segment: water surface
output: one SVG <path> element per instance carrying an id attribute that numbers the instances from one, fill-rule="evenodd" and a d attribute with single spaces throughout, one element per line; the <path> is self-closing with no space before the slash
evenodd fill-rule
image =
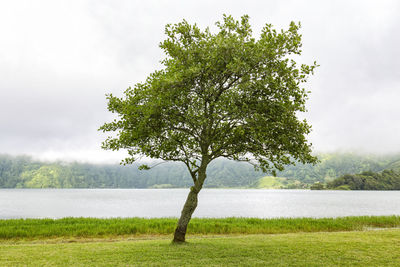
<path id="1" fill-rule="evenodd" d="M 374 215 L 400 215 L 400 191 L 321 191 L 299 190 L 272 190 L 250 189 L 203 189 L 199 195 L 199 205 L 193 217 L 253 217 L 264 218 L 287 217 L 328 217 Z M 178 217 L 188 193 L 188 189 L 0 189 L 0 219 L 17 218 L 51 218 L 74 217 L 97 217 L 101 218 L 114 217 Z"/>

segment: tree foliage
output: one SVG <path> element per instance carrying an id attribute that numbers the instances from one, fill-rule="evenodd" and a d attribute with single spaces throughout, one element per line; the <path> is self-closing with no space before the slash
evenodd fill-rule
<path id="1" fill-rule="evenodd" d="M 209 28 L 202 31 L 197 25 L 191 25 L 186 21 L 176 24 L 166 26 L 167 39 L 160 44 L 167 57 L 162 61 L 164 68 L 149 75 L 146 81 L 126 90 L 122 99 L 108 94 L 108 109 L 119 116 L 117 120 L 103 125 L 100 129 L 105 132 L 117 132 L 117 136 L 110 137 L 102 144 L 105 149 L 127 149 L 131 157 L 125 159 L 125 163 L 132 163 L 139 155 L 171 161 L 181 161 L 185 163 L 194 178 L 202 163 L 206 164 L 219 157 L 250 162 L 254 163 L 264 171 L 280 169 L 296 160 L 304 163 L 315 161 L 305 137 L 311 129 L 306 121 L 300 121 L 297 117 L 298 112 L 304 112 L 307 92 L 301 85 L 313 71 L 317 64 L 298 66 L 293 57 L 301 54 L 301 36 L 298 32 L 300 24 L 291 23 L 287 31 L 276 32 L 269 23 L 263 28 L 259 40 L 253 38 L 248 16 L 243 16 L 239 22 L 228 16 L 224 16 L 223 21 L 216 24 L 218 32 L 213 34 Z"/>

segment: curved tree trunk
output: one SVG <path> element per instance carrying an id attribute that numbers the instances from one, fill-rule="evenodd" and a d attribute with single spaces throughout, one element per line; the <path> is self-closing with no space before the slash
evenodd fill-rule
<path id="1" fill-rule="evenodd" d="M 181 216 L 179 220 L 175 231 L 174 236 L 173 243 L 180 243 L 185 242 L 185 237 L 187 229 L 188 224 L 192 216 L 192 215 L 196 208 L 198 203 L 198 194 L 202 188 L 204 182 L 206 178 L 206 173 L 207 163 L 203 162 L 199 170 L 198 175 L 194 185 L 191 188 L 181 213 Z"/>
<path id="2" fill-rule="evenodd" d="M 179 219 L 174 235 L 173 243 L 178 243 L 185 242 L 185 237 L 187 229 L 187 227 L 192 215 L 195 210 L 197 206 L 198 200 L 198 191 L 193 187 L 191 187 L 191 189 L 189 193 L 183 208 L 180 219 Z"/>

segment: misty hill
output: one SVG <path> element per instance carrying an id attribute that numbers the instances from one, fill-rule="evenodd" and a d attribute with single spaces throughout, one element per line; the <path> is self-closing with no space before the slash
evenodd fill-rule
<path id="1" fill-rule="evenodd" d="M 0 188 L 156 188 L 189 187 L 192 182 L 184 164 L 174 162 L 162 164 L 148 171 L 141 171 L 137 169 L 137 165 L 126 166 L 114 165 L 101 165 L 77 163 L 65 163 L 59 162 L 53 163 L 37 161 L 29 157 L 21 156 L 15 157 L 0 154 Z M 278 177 L 270 177 L 266 174 L 255 170 L 252 165 L 241 162 L 236 162 L 224 159 L 218 159 L 211 163 L 208 170 L 205 186 L 209 188 L 234 187 L 273 188 L 308 188 L 317 181 L 325 183 L 345 174 L 354 174 L 366 171 L 378 172 L 385 169 L 396 168 L 400 165 L 400 155 L 384 156 L 358 155 L 352 154 L 337 153 L 333 154 L 319 154 L 320 163 L 316 165 L 304 165 L 288 166 L 284 171 L 276 173 Z"/>
<path id="2" fill-rule="evenodd" d="M 395 171 L 400 172 L 400 160 L 397 160 L 389 164 L 388 165 L 386 168 L 390 170 L 394 170 Z"/>
<path id="3" fill-rule="evenodd" d="M 300 181 L 304 184 L 309 185 L 316 182 L 324 183 L 346 174 L 354 174 L 366 171 L 378 172 L 386 169 L 390 169 L 389 166 L 395 162 L 400 161 L 400 154 L 383 156 L 354 154 L 350 153 L 330 153 L 328 154 L 319 154 L 318 157 L 321 162 L 315 165 L 307 164 L 306 165 L 300 164 L 293 166 L 287 166 L 284 171 L 278 172 L 277 176 L 284 177 L 290 180 L 296 180 Z"/>

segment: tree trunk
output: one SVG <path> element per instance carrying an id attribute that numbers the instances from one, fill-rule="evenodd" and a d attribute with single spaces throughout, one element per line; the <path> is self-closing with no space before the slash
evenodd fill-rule
<path id="1" fill-rule="evenodd" d="M 204 182 L 206 178 L 206 172 L 207 166 L 209 162 L 207 158 L 203 159 L 200 167 L 199 167 L 197 179 L 194 179 L 194 186 L 191 187 L 187 198 L 182 211 L 181 216 L 179 220 L 175 231 L 174 236 L 173 243 L 180 243 L 185 242 L 185 237 L 187 229 L 188 224 L 192 216 L 192 215 L 196 208 L 198 203 L 198 194 L 202 188 Z"/>
<path id="2" fill-rule="evenodd" d="M 194 186 L 191 188 L 181 213 L 181 216 L 178 222 L 175 232 L 173 242 L 176 243 L 180 243 L 185 242 L 185 237 L 187 229 L 187 227 L 192 215 L 195 210 L 197 206 L 198 200 L 198 194 L 200 190 L 196 190 Z"/>

